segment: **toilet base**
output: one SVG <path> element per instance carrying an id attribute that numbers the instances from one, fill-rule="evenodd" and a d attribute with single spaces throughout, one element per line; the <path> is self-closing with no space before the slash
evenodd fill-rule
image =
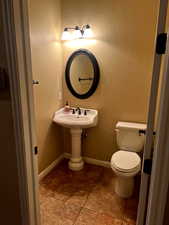
<path id="1" fill-rule="evenodd" d="M 118 176 L 117 178 L 116 176 L 115 187 L 115 193 L 119 196 L 123 198 L 130 198 L 132 196 L 134 188 L 134 177 L 122 177 Z"/>

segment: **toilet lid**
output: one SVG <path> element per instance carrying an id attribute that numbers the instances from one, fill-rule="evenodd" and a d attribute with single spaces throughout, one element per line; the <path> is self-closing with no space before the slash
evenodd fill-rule
<path id="1" fill-rule="evenodd" d="M 114 167 L 120 171 L 126 172 L 130 172 L 134 171 L 140 167 L 140 165 L 141 161 L 140 158 L 137 153 L 125 151 L 120 150 L 113 154 L 111 159 L 111 163 Z"/>

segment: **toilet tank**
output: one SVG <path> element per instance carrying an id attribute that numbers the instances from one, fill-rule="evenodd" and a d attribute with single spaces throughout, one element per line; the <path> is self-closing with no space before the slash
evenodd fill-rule
<path id="1" fill-rule="evenodd" d="M 139 123 L 125 122 L 118 122 L 116 125 L 116 130 L 117 144 L 119 149 L 121 150 L 125 150 L 134 152 L 138 152 L 142 151 L 144 145 L 145 139 L 145 135 L 141 134 L 139 134 L 139 130 L 146 130 L 146 124 Z"/>

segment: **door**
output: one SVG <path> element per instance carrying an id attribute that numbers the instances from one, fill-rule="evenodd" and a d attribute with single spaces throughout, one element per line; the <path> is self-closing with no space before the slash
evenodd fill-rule
<path id="1" fill-rule="evenodd" d="M 15 125 L 15 139 L 17 147 L 17 159 L 19 179 L 20 197 L 21 212 L 22 224 L 27 225 L 40 225 L 40 215 L 38 193 L 38 179 L 37 148 L 35 128 L 35 119 L 33 93 L 33 84 L 31 67 L 31 57 L 29 35 L 28 10 L 27 1 L 23 0 L 5 1 L 0 1 L 0 7 L 2 7 L 3 26 L 4 28 L 7 59 L 10 76 L 11 93 L 13 114 Z"/>
<path id="2" fill-rule="evenodd" d="M 149 172 L 145 172 L 145 169 L 150 169 L 144 167 L 148 166 L 146 167 L 151 167 L 151 160 L 153 156 L 153 144 L 154 139 L 153 134 L 155 127 L 156 110 L 157 104 L 157 100 L 159 84 L 159 80 L 161 67 L 162 56 L 165 54 L 166 40 L 167 36 L 165 33 L 165 29 L 167 13 L 168 0 L 160 0 L 159 10 L 159 14 L 157 22 L 157 28 L 156 49 L 156 53 L 155 51 L 153 70 L 151 88 L 149 104 L 149 108 L 147 124 L 146 139 L 143 158 L 143 163 L 141 179 L 140 195 L 139 200 L 138 212 L 137 221 L 137 225 L 144 225 L 146 222 L 147 210 L 148 200 L 149 190 L 150 180 L 150 176 Z"/>
<path id="3" fill-rule="evenodd" d="M 16 37 L 18 41 L 18 53 L 17 51 L 18 57 L 23 57 L 24 61 L 23 63 L 20 58 L 20 64 L 25 63 L 25 67 L 23 72 L 25 72 L 25 88 L 27 92 L 25 97 L 24 95 L 22 105 L 24 108 L 24 101 L 27 100 L 27 107 L 29 122 L 29 132 L 31 144 L 31 148 L 30 161 L 27 157 L 28 163 L 28 168 L 29 170 L 31 166 L 32 168 L 32 177 L 29 178 L 32 179 L 32 184 L 34 186 L 29 188 L 32 189 L 33 187 L 32 198 L 34 205 L 34 222 L 36 225 L 40 225 L 40 220 L 39 197 L 39 190 L 38 167 L 38 150 L 36 134 L 35 112 L 34 107 L 33 85 L 37 84 L 33 79 L 32 73 L 31 52 L 29 35 L 30 33 L 29 29 L 28 12 L 28 1 L 16 0 L 14 2 L 14 8 L 15 26 L 17 31 L 16 36 Z M 23 52 L 19 51 L 23 49 Z M 23 28 L 24 26 L 24 30 L 22 30 Z M 22 69 L 21 66 L 20 69 Z M 22 34 L 23 31 L 23 36 Z"/>

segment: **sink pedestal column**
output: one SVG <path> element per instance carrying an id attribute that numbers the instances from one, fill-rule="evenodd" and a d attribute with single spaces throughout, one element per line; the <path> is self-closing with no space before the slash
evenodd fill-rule
<path id="1" fill-rule="evenodd" d="M 69 168 L 74 171 L 78 171 L 82 169 L 84 165 L 83 158 L 82 160 L 81 153 L 81 141 L 82 129 L 76 128 L 78 129 L 71 129 L 72 143 L 72 154 L 71 158 L 69 162 Z"/>

